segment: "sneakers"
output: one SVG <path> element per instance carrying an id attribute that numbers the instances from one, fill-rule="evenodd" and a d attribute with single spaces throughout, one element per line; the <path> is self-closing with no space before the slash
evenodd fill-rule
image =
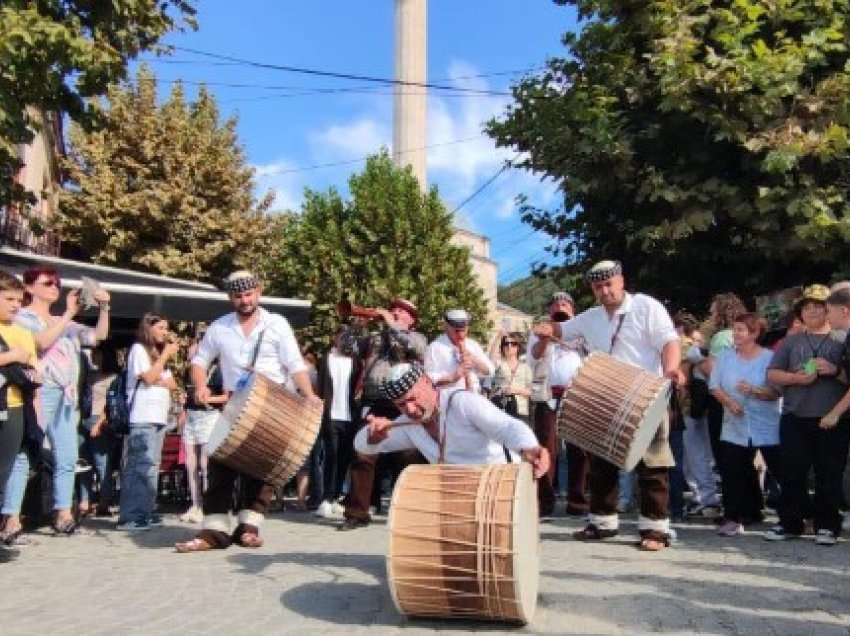
<path id="1" fill-rule="evenodd" d="M 116 526 L 116 530 L 129 532 L 146 531 L 152 527 L 146 518 L 145 520 L 134 520 L 119 522 Z"/>
<path id="2" fill-rule="evenodd" d="M 691 502 L 686 508 L 684 513 L 685 517 L 693 517 L 712 518 L 717 517 L 720 513 L 720 508 L 718 505 L 710 504 L 706 505 L 696 502 Z"/>
<path id="3" fill-rule="evenodd" d="M 733 537 L 739 535 L 744 534 L 744 529 L 743 525 L 731 520 L 726 520 L 717 531 L 718 535 L 726 537 Z"/>
<path id="4" fill-rule="evenodd" d="M 772 541 L 783 541 L 789 539 L 799 538 L 800 535 L 787 532 L 781 525 L 776 525 L 765 532 L 763 536 L 765 540 Z"/>
<path id="5" fill-rule="evenodd" d="M 203 512 L 201 508 L 193 506 L 189 508 L 186 512 L 179 517 L 179 521 L 186 523 L 193 523 L 198 524 L 202 523 L 203 519 Z"/>
<path id="6" fill-rule="evenodd" d="M 157 514 L 151 514 L 146 520 L 147 524 L 151 527 L 164 527 L 164 522 L 162 516 Z"/>
<path id="7" fill-rule="evenodd" d="M 819 545 L 835 545 L 838 539 L 835 534 L 831 531 L 826 529 L 821 529 L 816 532 L 815 538 L 815 543 Z"/>
<path id="8" fill-rule="evenodd" d="M 328 519 L 342 519 L 344 515 L 344 507 L 338 502 L 323 501 L 313 513 L 317 517 Z"/>

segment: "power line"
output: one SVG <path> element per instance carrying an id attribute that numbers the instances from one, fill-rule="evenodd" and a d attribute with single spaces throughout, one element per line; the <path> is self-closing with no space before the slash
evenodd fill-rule
<path id="1" fill-rule="evenodd" d="M 452 215 L 456 213 L 493 183 L 496 179 L 510 167 L 512 162 L 518 158 L 520 154 L 517 154 L 511 159 L 505 162 L 498 171 L 489 178 L 477 189 L 453 209 Z"/>
<path id="2" fill-rule="evenodd" d="M 324 168 L 355 164 L 366 160 L 370 157 L 368 155 L 360 158 L 336 162 L 320 164 L 299 168 L 295 168 L 276 171 L 265 172 L 259 176 L 276 175 L 282 175 L 310 171 Z M 447 142 L 433 144 L 407 150 L 405 153 L 411 153 L 432 148 L 452 145 L 469 142 L 480 138 L 481 135 Z"/>
<path id="3" fill-rule="evenodd" d="M 409 86 L 439 90 L 445 90 L 483 95 L 492 95 L 510 97 L 511 93 L 503 92 L 450 86 L 428 82 L 412 82 L 357 74 L 336 72 L 286 65 L 272 64 L 250 60 L 173 45 L 173 49 L 214 59 L 238 63 L 247 66 L 307 75 L 368 82 L 394 86 Z"/>

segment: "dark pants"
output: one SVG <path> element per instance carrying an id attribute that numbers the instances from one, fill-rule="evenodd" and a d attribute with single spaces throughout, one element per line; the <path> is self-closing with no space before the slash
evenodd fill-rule
<path id="1" fill-rule="evenodd" d="M 721 435 L 724 409 L 720 403 L 713 395 L 709 395 L 707 400 L 706 409 L 706 420 L 708 427 L 710 444 L 715 463 L 715 468 L 718 473 L 722 475 L 722 467 L 723 455 L 720 440 Z"/>
<path id="2" fill-rule="evenodd" d="M 24 407 L 13 407 L 8 409 L 8 417 L 6 421 L 0 422 L 0 495 L 3 492 L 17 456 L 22 447 L 24 427 Z"/>
<path id="3" fill-rule="evenodd" d="M 548 450 L 550 457 L 550 467 L 547 473 L 538 480 L 538 497 L 540 516 L 550 516 L 554 511 L 556 497 L 554 488 L 560 444 L 557 434 L 557 412 L 549 407 L 546 402 L 537 402 L 534 411 L 534 431 L 540 445 Z M 567 442 L 567 513 L 586 513 L 589 504 L 586 494 L 587 478 L 589 463 L 587 452 Z"/>
<path id="4" fill-rule="evenodd" d="M 635 469 L 638 485 L 641 516 L 654 520 L 661 520 L 668 518 L 669 484 L 669 467 L 649 468 L 641 461 Z M 616 514 L 617 510 L 619 475 L 619 468 L 604 459 L 590 455 L 590 476 L 589 480 L 591 496 L 590 509 L 591 514 L 608 516 Z"/>
<path id="5" fill-rule="evenodd" d="M 679 424 L 671 427 L 669 434 L 669 444 L 675 460 L 675 466 L 669 468 L 669 510 L 672 517 L 677 518 L 682 517 L 684 513 L 684 493 L 687 488 L 687 485 L 684 474 L 684 430 L 683 425 Z"/>
<path id="6" fill-rule="evenodd" d="M 754 463 L 756 452 L 760 450 L 768 469 L 775 475 L 781 474 L 780 453 L 780 446 L 766 446 L 762 447 L 744 446 L 722 441 L 721 446 L 723 472 L 722 476 L 724 519 L 745 524 L 759 521 L 762 517 L 763 495 Z"/>
<path id="7" fill-rule="evenodd" d="M 341 494 L 346 472 L 353 452 L 354 424 L 349 421 L 331 420 L 322 428 L 322 438 L 324 445 L 324 500 L 329 501 L 335 501 Z"/>
<path id="8" fill-rule="evenodd" d="M 345 501 L 345 518 L 368 522 L 370 518 L 368 510 L 372 496 L 372 492 L 379 455 L 366 455 L 354 452 L 350 465 L 351 488 Z M 380 400 L 368 403 L 369 414 L 390 419 L 396 419 L 400 414 L 392 402 Z M 362 428 L 368 425 L 364 417 L 358 429 Z"/>
<path id="9" fill-rule="evenodd" d="M 235 511 L 246 510 L 265 515 L 275 493 L 274 486 L 241 473 L 211 458 L 208 467 L 208 486 L 203 495 L 203 515 L 228 515 L 234 508 L 233 494 L 236 480 L 240 478 L 240 487 L 236 502 Z M 215 546 L 224 548 L 244 532 L 259 532 L 255 525 L 240 523 L 232 535 L 222 530 L 205 528 L 198 536 Z"/>
<path id="10" fill-rule="evenodd" d="M 820 418 L 801 418 L 791 414 L 783 414 L 780 424 L 781 486 L 780 523 L 787 533 L 799 534 L 803 532 L 808 500 L 807 481 L 809 472 L 813 467 L 815 480 L 815 492 L 812 504 L 815 531 L 822 529 L 830 530 L 837 536 L 841 532 L 842 517 L 839 511 L 842 479 L 850 441 L 850 422 L 842 419 L 835 428 L 824 430 L 819 428 Z"/>

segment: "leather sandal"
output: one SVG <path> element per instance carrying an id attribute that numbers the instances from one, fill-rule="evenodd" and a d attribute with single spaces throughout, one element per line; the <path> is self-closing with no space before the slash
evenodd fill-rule
<path id="1" fill-rule="evenodd" d="M 175 550 L 179 553 L 185 553 L 209 551 L 217 548 L 200 537 L 196 537 L 186 542 L 179 542 L 175 543 Z"/>
<path id="2" fill-rule="evenodd" d="M 574 532 L 572 536 L 576 539 L 582 541 L 597 541 L 616 536 L 618 534 L 618 530 L 610 529 L 604 529 L 600 528 L 594 524 L 588 524 L 584 529 Z"/>
<path id="3" fill-rule="evenodd" d="M 247 531 L 241 534 L 235 539 L 235 543 L 243 547 L 255 549 L 263 546 L 263 540 L 256 533 Z"/>
<path id="4" fill-rule="evenodd" d="M 641 540 L 639 546 L 642 551 L 648 551 L 655 552 L 660 551 L 669 546 L 669 540 L 664 540 L 652 537 L 647 537 L 642 539 Z"/>

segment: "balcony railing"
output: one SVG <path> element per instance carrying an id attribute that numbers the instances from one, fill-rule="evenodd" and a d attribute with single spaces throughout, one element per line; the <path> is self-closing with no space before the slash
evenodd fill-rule
<path id="1" fill-rule="evenodd" d="M 24 251 L 49 256 L 59 256 L 61 245 L 60 234 L 54 230 L 47 228 L 38 231 L 34 230 L 29 219 L 16 212 L 11 212 L 6 209 L 0 209 L 0 244 Z"/>

